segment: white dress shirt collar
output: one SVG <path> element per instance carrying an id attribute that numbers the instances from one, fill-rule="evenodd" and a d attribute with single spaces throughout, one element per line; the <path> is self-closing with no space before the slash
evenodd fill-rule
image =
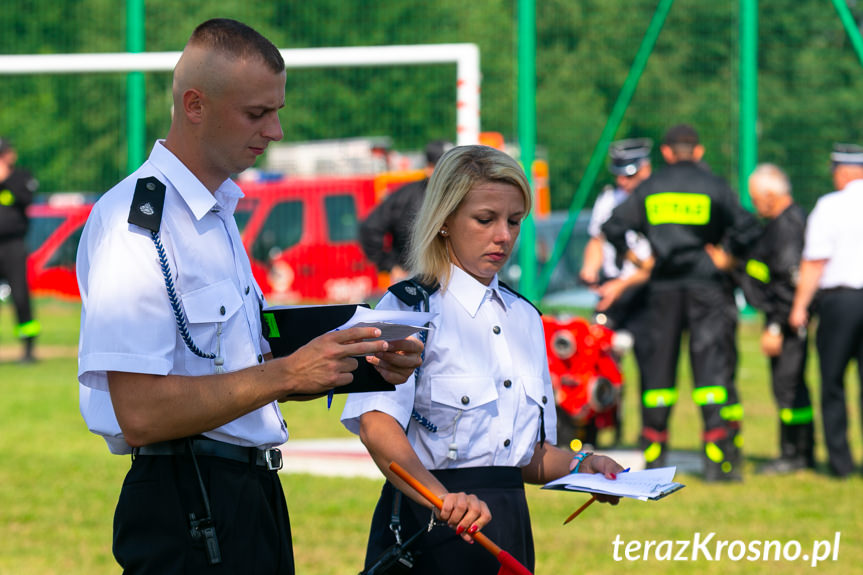
<path id="1" fill-rule="evenodd" d="M 475 317 L 484 301 L 489 298 L 497 301 L 506 312 L 509 307 L 500 293 L 499 277 L 495 275 L 487 287 L 460 268 L 453 264 L 451 268 L 450 280 L 446 289 L 464 308 L 471 317 Z"/>
<path id="2" fill-rule="evenodd" d="M 189 169 L 169 150 L 164 145 L 164 140 L 157 140 L 149 158 L 150 163 L 154 166 L 163 174 L 185 202 L 198 221 L 218 205 L 220 209 L 232 214 L 239 198 L 243 197 L 243 193 L 234 181 L 230 179 L 225 180 L 215 192 L 211 193 Z"/>

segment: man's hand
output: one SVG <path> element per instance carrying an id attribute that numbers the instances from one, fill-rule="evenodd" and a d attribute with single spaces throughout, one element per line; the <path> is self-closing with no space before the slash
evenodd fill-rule
<path id="1" fill-rule="evenodd" d="M 761 348 L 763 353 L 768 357 L 776 357 L 780 355 L 782 349 L 783 339 L 783 334 L 780 332 L 776 333 L 766 330 L 762 332 L 761 339 Z"/>
<path id="2" fill-rule="evenodd" d="M 596 310 L 602 312 L 607 310 L 623 293 L 628 288 L 627 283 L 623 280 L 615 278 L 606 282 L 595 290 L 600 297 L 600 299 L 596 306 Z"/>
<path id="3" fill-rule="evenodd" d="M 419 340 L 412 337 L 405 339 L 388 342 L 388 347 L 386 351 L 378 353 L 372 356 L 367 356 L 366 361 L 373 365 L 387 382 L 393 384 L 399 384 L 404 383 L 422 362 L 422 353 L 424 346 Z"/>
<path id="4" fill-rule="evenodd" d="M 707 244 L 703 247 L 712 261 L 716 268 L 722 271 L 730 271 L 736 263 L 734 258 L 720 246 L 711 244 Z"/>
<path id="5" fill-rule="evenodd" d="M 282 368 L 284 380 L 292 386 L 284 399 L 288 399 L 293 395 L 311 395 L 327 393 L 331 389 L 349 384 L 353 381 L 352 373 L 358 366 L 358 358 L 386 352 L 390 343 L 383 341 L 363 341 L 379 337 L 381 332 L 378 328 L 366 327 L 355 327 L 348 329 L 326 333 L 312 340 L 288 356 L 274 360 Z"/>

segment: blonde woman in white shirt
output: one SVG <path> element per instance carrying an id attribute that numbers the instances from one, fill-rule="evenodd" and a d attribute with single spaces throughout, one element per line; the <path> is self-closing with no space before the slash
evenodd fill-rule
<path id="1" fill-rule="evenodd" d="M 556 447 L 556 418 L 540 314 L 529 302 L 498 281 L 498 273 L 512 252 L 522 221 L 531 207 L 530 188 L 521 166 L 507 154 L 486 146 L 461 146 L 444 155 L 431 178 L 413 236 L 409 260 L 414 279 L 394 285 L 377 306 L 382 309 L 426 309 L 437 314 L 428 327 L 423 364 L 409 380 L 392 392 L 350 395 L 341 419 L 348 429 L 358 434 L 387 479 L 372 522 L 366 561 L 367 570 L 397 541 L 392 531 L 397 528 L 402 541 L 430 523 L 430 504 L 388 469 L 394 460 L 443 499 L 443 508 L 436 516 L 452 528 L 435 527 L 408 546 L 415 559 L 413 573 L 497 573 L 498 561 L 479 546 L 463 544 L 479 529 L 531 570 L 534 563 L 533 543 L 523 483 L 544 483 L 567 474 L 578 465 L 578 471 L 614 475 L 623 469 L 609 457 L 582 453 L 573 459 L 573 452 Z"/>

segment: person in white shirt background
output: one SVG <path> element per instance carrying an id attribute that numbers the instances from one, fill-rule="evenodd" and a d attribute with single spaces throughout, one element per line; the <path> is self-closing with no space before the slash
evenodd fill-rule
<path id="1" fill-rule="evenodd" d="M 807 220 L 805 242 L 799 269 L 799 278 L 789 318 L 790 325 L 796 329 L 805 329 L 809 318 L 809 309 L 812 304 L 819 318 L 815 341 L 819 359 L 822 420 L 831 473 L 839 477 L 846 477 L 852 473 L 855 465 L 848 443 L 848 418 L 845 400 L 845 374 L 850 361 L 856 358 L 860 380 L 863 384 L 863 315 L 863 226 L 859 220 L 863 209 L 863 147 L 851 144 L 835 144 L 831 155 L 833 183 L 836 191 L 820 197 Z"/>
<path id="2" fill-rule="evenodd" d="M 405 539 L 429 523 L 431 505 L 388 468 L 394 460 L 444 501 L 442 515 L 455 530 L 438 527 L 423 535 L 414 548 L 419 555 L 413 573 L 497 573 L 498 561 L 479 546 L 464 544 L 479 529 L 520 562 L 533 570 L 534 550 L 523 482 L 541 484 L 560 477 L 573 470 L 615 477 L 623 468 L 609 457 L 556 448 L 556 418 L 540 314 L 530 303 L 498 281 L 498 273 L 510 255 L 522 222 L 531 207 L 531 191 L 523 171 L 516 161 L 499 150 L 483 146 L 459 146 L 444 154 L 430 180 L 411 243 L 409 265 L 415 279 L 395 284 L 379 303 L 377 309 L 426 309 L 438 315 L 431 320 L 425 343 L 424 362 L 415 375 L 393 392 L 350 394 L 341 419 L 348 429 L 358 434 L 387 479 L 373 517 L 365 568 L 396 541 L 390 528 L 395 510 Z M 617 498 L 600 496 L 599 500 L 617 503 Z"/>

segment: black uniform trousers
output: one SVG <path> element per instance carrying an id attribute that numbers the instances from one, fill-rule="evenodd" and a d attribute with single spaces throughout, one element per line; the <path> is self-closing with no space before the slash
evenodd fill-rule
<path id="1" fill-rule="evenodd" d="M 528 508 L 520 469 L 515 467 L 481 467 L 431 471 L 450 492 L 466 492 L 474 494 L 488 505 L 494 520 L 481 531 L 532 572 L 535 562 L 533 538 Z M 416 557 L 412 575 L 496 575 L 501 566 L 498 560 L 479 544 L 469 544 L 447 526 L 439 525 L 421 536 L 409 549 Z M 372 519 L 365 563 L 366 570 L 396 541 L 390 529 L 391 517 L 393 513 L 393 498 L 398 489 L 386 481 Z M 402 496 L 399 517 L 402 541 L 408 539 L 418 531 L 427 529 L 431 516 L 430 509 L 420 505 L 406 496 Z"/>
<path id="2" fill-rule="evenodd" d="M 799 409 L 811 407 L 811 401 L 809 391 L 805 379 L 808 350 L 808 337 L 802 337 L 790 330 L 784 330 L 782 347 L 779 355 L 770 358 L 772 390 L 779 409 Z"/>
<path id="3" fill-rule="evenodd" d="M 606 326 L 615 331 L 626 330 L 633 336 L 633 351 L 639 371 L 640 377 L 642 377 L 651 353 L 649 326 L 649 317 L 647 305 L 647 285 L 638 285 L 625 290 L 621 295 L 604 313 L 607 319 Z"/>
<path id="4" fill-rule="evenodd" d="M 737 361 L 735 336 L 737 323 L 737 311 L 731 291 L 722 285 L 692 282 L 685 284 L 651 285 L 648 293 L 650 354 L 641 386 L 645 395 L 652 391 L 676 389 L 677 368 L 682 335 L 686 329 L 689 334 L 689 352 L 694 382 L 694 397 L 699 398 L 699 390 L 705 390 L 706 401 L 697 401 L 701 409 L 705 434 L 715 430 L 727 428 L 730 423 L 721 415 L 724 407 L 737 405 L 739 401 L 734 379 Z M 642 402 L 642 426 L 663 434 L 667 432 L 668 421 L 673 401 L 669 401 L 663 406 Z"/>
<path id="5" fill-rule="evenodd" d="M 33 320 L 29 288 L 27 280 L 27 264 L 28 250 L 25 239 L 21 237 L 0 240 L 0 279 L 4 279 L 9 283 L 19 325 L 25 324 Z"/>
<path id="6" fill-rule="evenodd" d="M 190 454 L 136 456 L 123 484 L 114 518 L 114 556 L 126 574 L 243 574 L 292 575 L 294 571 L 291 531 L 286 503 L 277 472 L 258 466 L 217 457 L 198 455 L 197 459 L 209 499 L 222 559 L 221 564 L 209 565 L 203 540 L 192 540 L 189 516 L 193 512 L 199 520 L 205 516 L 202 494 Z"/>
<path id="7" fill-rule="evenodd" d="M 821 380 L 821 403 L 824 435 L 832 471 L 841 477 L 847 475 L 854 470 L 854 461 L 848 444 L 847 431 L 848 426 L 844 383 L 847 367 L 852 359 L 856 359 L 863 387 L 863 318 L 863 289 L 832 289 L 819 292 L 817 303 L 819 323 L 816 335 L 816 346 L 819 356 Z"/>

